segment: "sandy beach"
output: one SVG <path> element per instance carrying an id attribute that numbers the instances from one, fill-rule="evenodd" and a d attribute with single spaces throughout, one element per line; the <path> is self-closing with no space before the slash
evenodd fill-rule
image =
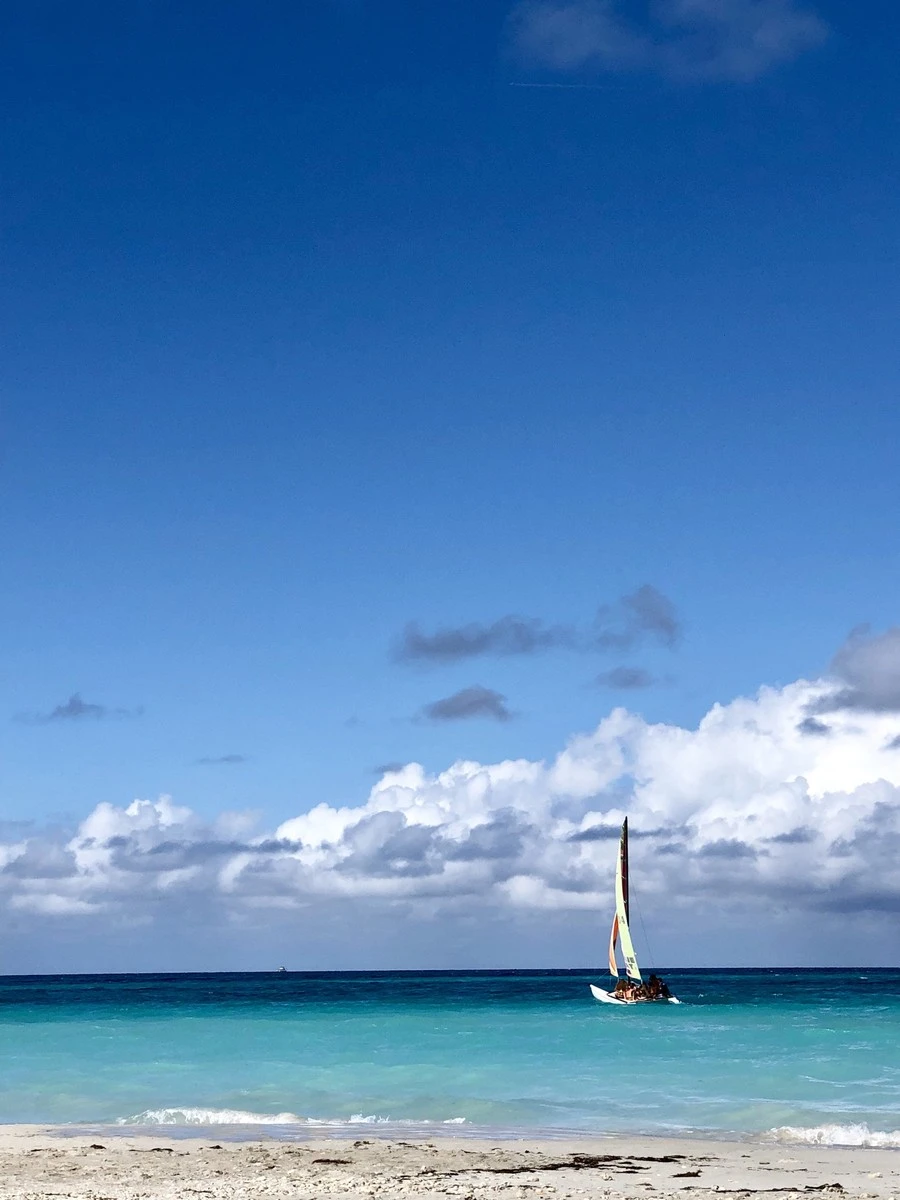
<path id="1" fill-rule="evenodd" d="M 187 1140 L 149 1134 L 133 1136 L 72 1135 L 61 1129 L 9 1125 L 0 1134 L 0 1198 L 35 1200 L 52 1197 L 75 1200 L 233 1200 L 240 1198 L 395 1197 L 530 1198 L 641 1197 L 699 1199 L 714 1195 L 744 1197 L 771 1195 L 789 1200 L 809 1195 L 885 1198 L 900 1195 L 900 1153 L 891 1150 L 788 1146 L 777 1144 L 632 1137 L 542 1141 L 484 1141 L 444 1138 L 434 1140 L 326 1139 L 299 1143 L 270 1140 L 231 1142 L 208 1137 Z"/>

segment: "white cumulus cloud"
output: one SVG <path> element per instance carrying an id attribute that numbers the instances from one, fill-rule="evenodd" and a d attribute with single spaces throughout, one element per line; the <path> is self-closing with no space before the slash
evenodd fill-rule
<path id="1" fill-rule="evenodd" d="M 900 716 L 830 705 L 842 682 L 798 682 L 712 708 L 695 730 L 646 720 L 617 708 L 592 731 L 575 737 L 550 761 L 458 762 L 434 776 L 415 763 L 383 775 L 360 806 L 338 808 L 322 803 L 268 831 L 259 831 L 245 815 L 229 813 L 210 823 L 166 797 L 119 806 L 100 803 L 69 836 L 15 831 L 0 842 L 0 905 L 45 927 L 78 921 L 102 929 L 195 919 L 208 927 L 246 929 L 262 920 L 360 924 L 381 913 L 398 939 L 410 921 L 471 923 L 465 936 L 485 940 L 496 920 L 530 921 L 536 937 L 542 922 L 588 913 L 598 929 L 608 915 L 616 835 L 626 814 L 634 836 L 633 859 L 643 910 L 657 925 L 695 927 L 697 913 L 714 911 L 720 926 L 758 924 L 762 914 L 788 914 L 808 921 L 889 920 L 900 908 Z M 808 713 L 822 713 L 811 730 Z"/>

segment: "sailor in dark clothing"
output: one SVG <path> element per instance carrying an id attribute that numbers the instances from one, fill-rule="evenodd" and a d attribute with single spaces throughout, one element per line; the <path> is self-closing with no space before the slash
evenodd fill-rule
<path id="1" fill-rule="evenodd" d="M 648 989 L 651 999 L 668 999 L 671 994 L 666 984 L 655 974 L 651 974 L 648 983 Z"/>

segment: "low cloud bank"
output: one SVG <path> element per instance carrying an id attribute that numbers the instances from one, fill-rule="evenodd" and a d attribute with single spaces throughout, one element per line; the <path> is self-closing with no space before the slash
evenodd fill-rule
<path id="1" fill-rule="evenodd" d="M 359 807 L 336 808 L 323 803 L 265 833 L 245 814 L 225 813 L 211 823 L 166 797 L 118 806 L 103 802 L 67 835 L 8 827 L 0 832 L 0 905 L 10 917 L 56 926 L 66 919 L 98 924 L 150 924 L 162 913 L 214 913 L 227 924 L 255 914 L 325 913 L 330 905 L 385 905 L 426 920 L 448 915 L 558 914 L 608 910 L 615 837 L 623 816 L 630 817 L 644 911 L 667 916 L 703 905 L 746 919 L 755 912 L 883 915 L 900 912 L 900 716 L 831 704 L 846 682 L 800 682 L 712 708 L 695 730 L 648 722 L 617 708 L 590 733 L 574 737 L 553 761 L 458 762 L 436 776 L 414 763 L 389 769 Z M 828 712 L 828 733 L 810 727 L 809 712 Z"/>

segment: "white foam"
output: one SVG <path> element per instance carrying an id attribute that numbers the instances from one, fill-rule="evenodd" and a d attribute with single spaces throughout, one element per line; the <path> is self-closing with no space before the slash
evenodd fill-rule
<path id="1" fill-rule="evenodd" d="M 827 1146 L 836 1146 L 882 1148 L 900 1148 L 900 1130 L 888 1131 L 871 1130 L 865 1123 L 846 1125 L 828 1124 L 811 1127 L 782 1126 L 769 1130 L 767 1136 L 782 1143 Z"/>
<path id="2" fill-rule="evenodd" d="M 239 1110 L 187 1107 L 146 1110 L 136 1115 L 117 1119 L 117 1125 L 142 1125 L 146 1124 L 163 1125 L 251 1125 L 260 1124 L 275 1125 L 306 1124 L 304 1118 L 292 1113 L 265 1114 Z"/>
<path id="3" fill-rule="evenodd" d="M 379 1125 L 414 1126 L 438 1124 L 466 1124 L 466 1117 L 456 1117 L 437 1122 L 429 1120 L 393 1120 L 389 1117 L 374 1115 L 355 1114 L 345 1120 L 305 1117 L 289 1112 L 270 1114 L 239 1110 L 186 1107 L 146 1110 L 136 1115 L 116 1119 L 119 1126 L 144 1125 L 199 1126 L 281 1125 L 342 1128 L 360 1125 Z"/>

